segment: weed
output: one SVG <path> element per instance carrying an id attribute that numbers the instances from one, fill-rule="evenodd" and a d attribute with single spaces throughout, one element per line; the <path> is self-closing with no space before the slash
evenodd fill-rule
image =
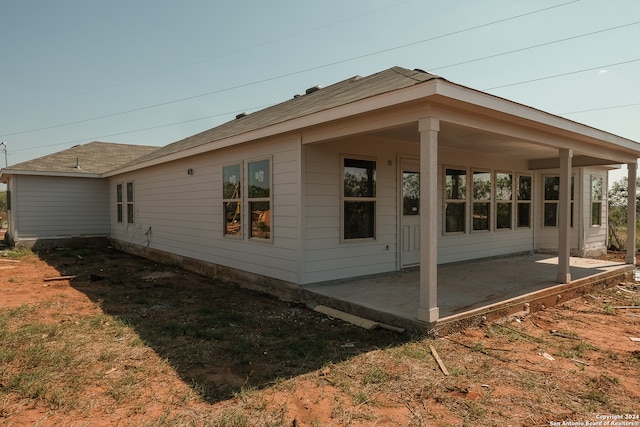
<path id="1" fill-rule="evenodd" d="M 387 382 L 391 377 L 388 373 L 377 367 L 371 371 L 366 374 L 363 379 L 363 384 L 367 385 L 370 384 L 379 384 Z"/>
<path id="2" fill-rule="evenodd" d="M 617 310 L 613 304 L 609 302 L 604 304 L 603 308 L 602 308 L 604 313 L 608 315 L 616 315 L 617 311 Z"/>
<path id="3" fill-rule="evenodd" d="M 248 416 L 244 413 L 234 408 L 229 409 L 225 409 L 217 418 L 216 423 L 219 427 L 247 427 L 251 425 Z"/>

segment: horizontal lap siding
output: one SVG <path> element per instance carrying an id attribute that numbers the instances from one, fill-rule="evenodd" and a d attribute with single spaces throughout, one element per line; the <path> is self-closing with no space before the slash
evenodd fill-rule
<path id="1" fill-rule="evenodd" d="M 108 185 L 106 180 L 94 178 L 50 177 L 30 176 L 16 176 L 16 195 L 17 227 L 20 238 L 47 238 L 70 237 L 105 236 L 110 233 L 109 218 Z"/>
<path id="2" fill-rule="evenodd" d="M 437 201 L 438 205 L 438 263 L 442 264 L 529 251 L 534 250 L 534 228 L 523 228 L 504 230 L 495 230 L 495 216 L 491 219 L 491 231 L 470 231 L 471 225 L 469 219 L 472 199 L 467 200 L 467 217 L 466 233 L 462 234 L 453 233 L 449 234 L 443 232 L 444 216 L 444 208 L 443 189 L 444 169 L 448 167 L 459 167 L 466 168 L 469 173 L 474 169 L 491 171 L 495 178 L 495 172 L 502 172 L 513 173 L 514 183 L 516 174 L 520 173 L 534 176 L 533 172 L 527 172 L 528 166 L 526 162 L 507 158 L 479 153 L 467 152 L 462 150 L 440 149 L 439 154 L 439 166 L 438 177 L 439 181 Z M 495 182 L 493 182 L 491 212 L 495 215 Z M 536 209 L 536 198 L 533 194 L 532 210 Z M 467 188 L 467 192 L 473 191 L 469 180 Z M 514 204 L 512 215 L 515 215 L 516 208 Z M 534 183 L 534 191 L 538 184 Z"/>
<path id="3" fill-rule="evenodd" d="M 299 197 L 297 192 L 299 177 L 297 162 L 299 155 L 298 142 L 294 137 L 265 143 L 258 143 L 221 150 L 111 178 L 112 236 L 117 239 L 179 255 L 283 280 L 297 282 L 299 276 L 298 249 L 299 229 L 298 225 Z M 272 157 L 272 215 L 271 234 L 274 242 L 239 239 L 223 235 L 222 166 L 243 162 L 245 169 L 248 161 L 258 160 Z M 116 184 L 134 181 L 136 221 L 134 225 L 117 224 L 115 214 Z M 246 215 L 244 215 L 242 227 L 248 227 Z M 193 175 L 188 175 L 187 169 L 193 169 Z M 147 232 L 150 227 L 151 231 L 147 242 Z"/>
<path id="4" fill-rule="evenodd" d="M 305 283 L 310 283 L 396 270 L 397 212 L 396 147 L 364 139 L 353 138 L 347 141 L 340 141 L 307 146 L 305 178 L 306 190 L 306 225 L 305 229 L 306 241 L 306 271 Z M 376 211 L 376 240 L 370 240 L 341 242 L 341 198 L 343 173 L 341 161 L 342 155 L 358 158 L 372 158 L 376 160 L 376 194 L 377 198 Z"/>

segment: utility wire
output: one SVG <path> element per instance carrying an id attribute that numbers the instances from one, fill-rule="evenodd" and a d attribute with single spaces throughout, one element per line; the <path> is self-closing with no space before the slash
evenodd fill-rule
<path id="1" fill-rule="evenodd" d="M 573 0 L 564 3 L 513 16 L 451 32 L 421 40 L 389 48 L 329 63 L 267 78 L 234 86 L 176 99 L 169 101 L 122 111 L 80 120 L 11 133 L 0 135 L 0 137 L 7 137 L 83 123 L 145 110 L 186 101 L 251 86 L 276 80 L 348 62 L 420 44 L 471 31 L 546 11 L 581 1 L 582 0 Z"/>
<path id="2" fill-rule="evenodd" d="M 537 48 L 547 46 L 593 35 L 616 30 L 623 28 L 640 24 L 640 21 L 630 23 L 604 29 L 578 35 L 530 46 L 516 49 L 495 54 L 473 59 L 463 61 L 447 65 L 434 68 L 429 68 L 429 71 L 433 71 L 467 64 L 488 59 Z"/>
<path id="3" fill-rule="evenodd" d="M 556 78 L 591 71 L 632 63 L 640 61 L 640 57 L 636 59 L 630 60 L 611 64 L 603 65 L 596 67 L 590 68 L 574 71 L 543 77 L 512 83 L 493 87 L 489 88 L 483 89 L 483 91 L 489 91 L 502 88 L 525 84 Z"/>
<path id="4" fill-rule="evenodd" d="M 302 35 L 354 20 L 413 2 L 414 0 L 407 0 L 389 6 L 373 10 L 365 13 L 304 30 L 296 33 L 265 41 L 233 51 L 223 53 L 210 57 L 147 74 L 123 81 L 76 93 L 40 103 L 36 103 L 3 111 L 1 113 L 5 113 L 44 104 L 54 103 L 67 99 L 120 86 L 153 77 L 190 67 L 247 51 L 253 50 L 257 48 L 289 39 L 298 37 Z"/>

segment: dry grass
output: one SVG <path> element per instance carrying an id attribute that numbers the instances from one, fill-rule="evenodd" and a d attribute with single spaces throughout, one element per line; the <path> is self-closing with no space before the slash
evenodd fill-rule
<path id="1" fill-rule="evenodd" d="M 595 420 L 595 414 L 640 414 L 640 345 L 627 339 L 630 334 L 640 335 L 640 318 L 608 307 L 639 304 L 640 294 L 635 290 L 602 292 L 520 319 L 494 323 L 433 341 L 422 336 L 396 335 L 387 331 L 366 331 L 256 293 L 210 282 L 205 278 L 115 252 L 64 251 L 42 255 L 14 254 L 23 267 L 55 266 L 57 271 L 80 276 L 70 287 L 44 288 L 41 281 L 16 270 L 0 279 L 0 291 L 15 298 L 22 291 L 43 294 L 38 301 L 0 309 L 0 423 L 8 425 L 52 425 L 231 426 L 435 426 L 548 425 L 552 422 Z M 428 345 L 434 345 L 451 374 L 445 377 L 435 362 Z"/>

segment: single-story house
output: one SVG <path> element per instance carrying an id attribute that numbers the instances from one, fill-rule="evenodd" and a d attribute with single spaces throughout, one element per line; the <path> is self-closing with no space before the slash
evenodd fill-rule
<path id="1" fill-rule="evenodd" d="M 32 247 L 45 242 L 52 244 L 68 238 L 84 238 L 109 237 L 111 229 L 111 206 L 108 180 L 103 178 L 102 174 L 158 149 L 160 147 L 141 146 L 99 142 L 92 142 L 39 158 L 14 165 L 1 171 L 0 178 L 7 184 L 8 220 L 7 238 L 10 242 L 21 246 Z"/>
<path id="2" fill-rule="evenodd" d="M 7 168 L 0 175 L 11 191 L 10 236 L 14 240 L 80 235 L 108 235 L 117 247 L 144 255 L 169 257 L 218 275 L 252 277 L 274 289 L 382 273 L 420 265 L 420 300 L 418 318 L 428 323 L 438 320 L 437 271 L 440 264 L 535 251 L 558 253 L 559 262 L 556 279 L 561 283 L 570 282 L 569 255 L 586 257 L 605 253 L 607 240 L 607 177 L 609 169 L 628 164 L 630 187 L 634 187 L 640 143 L 455 83 L 424 71 L 394 67 L 366 77 L 356 76 L 323 88 L 316 86 L 282 103 L 250 114 L 242 114 L 222 125 L 146 153 L 91 176 L 79 173 L 90 163 L 78 154 L 79 164 L 65 162 L 68 173 L 42 163 L 50 156 Z M 629 242 L 635 242 L 635 209 L 629 213 Z M 62 152 L 66 156 L 85 147 L 90 152 L 95 143 Z M 628 261 L 633 262 L 634 244 L 628 248 Z"/>

